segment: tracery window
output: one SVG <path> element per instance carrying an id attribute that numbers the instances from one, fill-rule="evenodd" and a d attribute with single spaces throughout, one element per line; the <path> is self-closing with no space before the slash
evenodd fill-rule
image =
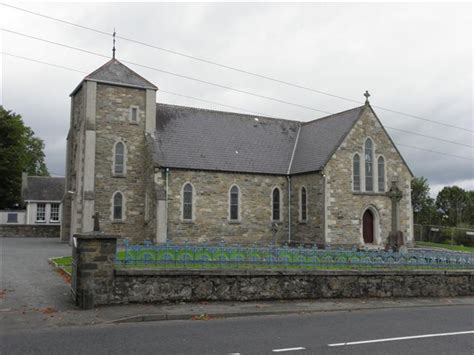
<path id="1" fill-rule="evenodd" d="M 372 141 L 369 137 L 365 143 L 365 149 L 364 147 L 365 153 L 365 190 L 368 191 L 373 191 L 373 145 Z"/>

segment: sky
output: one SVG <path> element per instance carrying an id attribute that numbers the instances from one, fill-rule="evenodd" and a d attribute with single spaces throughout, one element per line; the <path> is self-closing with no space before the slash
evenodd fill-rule
<path id="1" fill-rule="evenodd" d="M 363 102 L 363 93 L 369 89 L 371 103 L 415 175 L 428 177 L 433 195 L 446 185 L 457 185 L 474 191 L 472 59 L 472 4 L 466 3 L 201 3 L 19 3 L 15 6 L 110 33 L 115 29 L 120 36 L 335 95 Z M 0 35 L 0 47 L 3 54 L 0 59 L 1 71 L 0 102 L 7 109 L 22 115 L 24 120 L 44 142 L 47 166 L 52 175 L 64 175 L 66 138 L 69 127 L 70 94 L 84 76 L 106 62 L 105 58 L 2 31 Z M 116 42 L 117 59 L 136 63 L 332 113 L 343 111 L 360 104 L 212 65 L 118 38 Z M 264 99 L 140 67 L 128 66 L 159 87 L 157 102 L 242 112 L 249 111 L 275 117 L 307 121 L 328 115 L 317 111 Z M 4 29 L 57 42 L 111 57 L 112 40 L 110 36 L 61 23 L 0 5 L 0 19 Z M 464 128 L 457 129 L 376 108 L 381 107 Z M 71 71 L 10 56 L 20 56 L 81 71 Z M 237 107 L 233 109 L 219 105 L 173 95 L 170 92 Z M 471 160 L 414 149 L 406 145 L 463 157 Z M 415 135 L 411 133 L 433 136 L 442 140 Z"/>

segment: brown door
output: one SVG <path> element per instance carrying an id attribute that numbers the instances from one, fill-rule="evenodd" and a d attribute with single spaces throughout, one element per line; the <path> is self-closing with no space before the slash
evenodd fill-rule
<path id="1" fill-rule="evenodd" d="M 365 243 L 373 243 L 374 237 L 374 219 L 373 214 L 370 210 L 366 210 L 363 216 L 363 238 Z"/>

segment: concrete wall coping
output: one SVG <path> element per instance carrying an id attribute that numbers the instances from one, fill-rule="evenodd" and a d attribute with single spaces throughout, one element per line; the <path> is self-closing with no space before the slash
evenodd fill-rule
<path id="1" fill-rule="evenodd" d="M 133 277 L 140 276 L 228 276 L 272 276 L 276 275 L 289 276 L 303 276 L 308 275 L 331 276 L 378 276 L 383 275 L 387 276 L 400 275 L 422 276 L 423 275 L 441 275 L 464 276 L 474 276 L 474 270 L 383 270 L 360 271 L 356 270 L 285 270 L 281 269 L 271 270 L 219 270 L 185 269 L 166 270 L 156 269 L 115 269 L 115 276 Z"/>
<path id="2" fill-rule="evenodd" d="M 111 240 L 115 239 L 115 240 L 120 238 L 121 237 L 117 235 L 113 235 L 105 234 L 101 232 L 89 232 L 91 233 L 78 234 L 74 234 L 74 238 L 80 239 L 91 240 L 104 240 L 111 239 Z"/>

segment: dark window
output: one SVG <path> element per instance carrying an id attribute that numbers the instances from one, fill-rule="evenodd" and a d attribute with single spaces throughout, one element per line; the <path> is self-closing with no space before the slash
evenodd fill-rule
<path id="1" fill-rule="evenodd" d="M 122 220 L 123 218 L 123 198 L 122 193 L 118 192 L 114 195 L 113 202 L 113 219 L 116 220 Z"/>
<path id="2" fill-rule="evenodd" d="M 371 139 L 367 139 L 365 143 L 365 190 L 368 191 L 373 191 L 373 146 L 372 141 Z"/>
<path id="3" fill-rule="evenodd" d="M 280 219 L 280 192 L 279 188 L 275 188 L 272 193 L 272 220 L 277 221 L 281 220 Z"/>
<path id="4" fill-rule="evenodd" d="M 183 191 L 183 219 L 186 220 L 192 220 L 193 218 L 193 189 L 192 184 L 188 183 L 184 186 Z"/>
<path id="5" fill-rule="evenodd" d="M 18 217 L 17 213 L 8 213 L 7 216 L 7 223 L 18 223 Z"/>
<path id="6" fill-rule="evenodd" d="M 38 203 L 37 206 L 36 217 L 36 221 L 41 222 L 45 222 L 46 220 L 46 204 L 44 203 Z"/>
<path id="7" fill-rule="evenodd" d="M 383 157 L 379 157 L 378 162 L 378 188 L 379 192 L 384 192 L 385 190 L 385 168 L 384 159 Z"/>
<path id="8" fill-rule="evenodd" d="M 301 189 L 301 219 L 302 221 L 306 221 L 307 219 L 307 194 L 306 189 L 307 188 L 303 187 Z"/>
<path id="9" fill-rule="evenodd" d="M 239 190 L 237 186 L 233 186 L 230 191 L 230 220 L 238 220 L 239 218 Z"/>
<path id="10" fill-rule="evenodd" d="M 53 203 L 51 204 L 50 217 L 50 221 L 53 222 L 58 222 L 59 220 L 59 209 L 60 205 L 57 203 Z"/>
<path id="11" fill-rule="evenodd" d="M 353 158 L 353 187 L 354 191 L 360 191 L 360 158 L 358 154 L 355 154 Z"/>
<path id="12" fill-rule="evenodd" d="M 118 142 L 115 146 L 115 156 L 114 173 L 119 174 L 123 174 L 124 172 L 124 144 L 120 142 Z"/>

